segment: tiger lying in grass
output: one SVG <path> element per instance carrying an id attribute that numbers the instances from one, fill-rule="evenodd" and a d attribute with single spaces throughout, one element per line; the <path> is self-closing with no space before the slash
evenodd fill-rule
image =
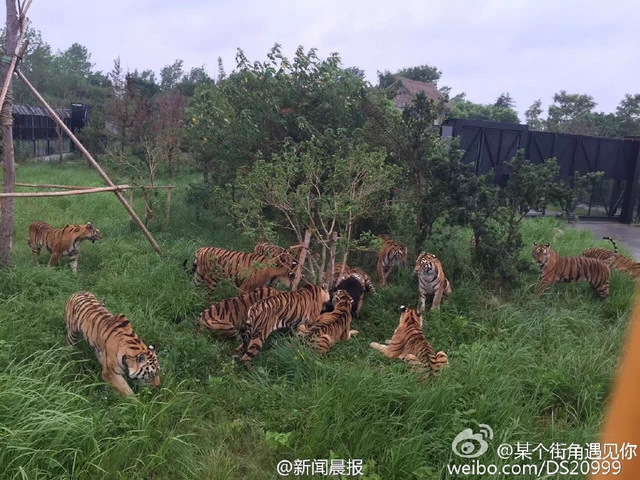
<path id="1" fill-rule="evenodd" d="M 625 272 L 631 275 L 635 279 L 640 279 L 640 262 L 636 262 L 629 258 L 619 254 L 616 242 L 610 237 L 603 237 L 603 239 L 610 240 L 613 245 L 614 249 L 613 251 L 598 247 L 595 247 L 584 250 L 581 254 L 581 256 L 596 259 L 605 263 L 611 267 L 616 269 L 621 272 Z"/>
<path id="2" fill-rule="evenodd" d="M 444 366 L 448 364 L 448 358 L 445 352 L 440 351 L 436 352 L 429 342 L 426 339 L 423 333 L 422 328 L 423 321 L 421 313 L 416 309 L 408 309 L 404 306 L 400 307 L 401 314 L 399 324 L 387 346 L 374 342 L 370 343 L 370 347 L 379 351 L 387 357 L 392 359 L 397 358 L 402 359 L 410 365 L 428 372 L 427 376 L 433 375 Z"/>

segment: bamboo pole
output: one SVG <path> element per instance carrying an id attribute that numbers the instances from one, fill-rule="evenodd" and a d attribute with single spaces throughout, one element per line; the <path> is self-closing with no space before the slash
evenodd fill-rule
<path id="1" fill-rule="evenodd" d="M 34 95 L 42 104 L 48 112 L 51 117 L 57 122 L 60 127 L 75 144 L 89 162 L 96 170 L 108 186 L 115 187 L 115 185 L 104 171 L 82 144 L 58 116 L 52 108 L 27 79 L 21 71 L 16 70 L 14 71 Z M 161 250 L 154 238 L 128 203 L 120 191 L 115 190 L 114 193 L 118 199 L 123 205 L 134 221 L 143 232 L 157 253 L 160 254 Z"/>
<path id="2" fill-rule="evenodd" d="M 61 196 L 80 195 L 104 192 L 117 192 L 121 190 L 125 190 L 130 186 L 126 185 L 119 185 L 121 186 L 88 188 L 77 190 L 72 190 L 57 192 L 22 192 L 0 193 L 0 198 L 30 197 L 50 197 Z"/>
<path id="3" fill-rule="evenodd" d="M 53 188 L 69 190 L 81 190 L 95 188 L 99 188 L 97 187 L 75 186 L 66 185 L 48 184 L 41 184 L 25 183 L 15 182 L 15 186 L 27 187 L 42 188 Z"/>
<path id="4" fill-rule="evenodd" d="M 15 51 L 13 53 L 7 74 L 4 80 L 4 84 L 0 93 L 0 106 L 2 106 L 9 88 L 13 73 L 15 70 L 17 64 L 18 58 L 21 58 L 29 42 L 22 43 L 22 38 L 26 29 L 26 14 L 33 0 L 27 0 L 25 5 L 20 10 L 20 28 Z"/>

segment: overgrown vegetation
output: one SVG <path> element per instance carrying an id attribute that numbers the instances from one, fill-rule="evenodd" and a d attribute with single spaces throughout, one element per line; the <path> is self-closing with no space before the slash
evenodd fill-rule
<path id="1" fill-rule="evenodd" d="M 275 465 L 282 459 L 362 458 L 370 478 L 427 479 L 446 478 L 445 465 L 459 460 L 450 452 L 453 439 L 462 429 L 486 422 L 504 442 L 581 443 L 596 441 L 625 330 L 635 284 L 622 274 L 613 273 L 610 299 L 603 303 L 594 299 L 587 283 L 555 285 L 539 299 L 531 298 L 538 276 L 528 247 L 533 241 L 551 243 L 562 255 L 577 254 L 584 248 L 605 243 L 553 219 L 524 219 L 520 225 L 525 246 L 517 253 L 530 267 L 518 274 L 517 283 L 487 284 L 484 273 L 471 263 L 470 228 L 451 227 L 440 219 L 435 223 L 431 247 L 442 258 L 455 291 L 439 312 L 425 316 L 425 334 L 435 347 L 448 353 L 451 366 L 426 384 L 399 362 L 388 361 L 367 345 L 390 337 L 398 322 L 397 306 L 417 303 L 416 282 L 408 267 L 393 274 L 392 285 L 365 299 L 362 315 L 354 324 L 361 334 L 320 357 L 288 334 L 270 337 L 251 374 L 235 366 L 230 356 L 235 344 L 192 332 L 197 315 L 209 305 L 203 291 L 196 290 L 180 264 L 200 245 L 218 245 L 248 251 L 253 245 L 248 238 L 236 235 L 221 211 L 216 211 L 215 220 L 196 221 L 180 192 L 169 231 L 150 223 L 165 253 L 158 257 L 110 193 L 85 198 L 21 199 L 17 206 L 14 269 L 0 272 L 0 470 L 5 478 L 228 478 L 249 479 L 278 478 Z M 64 305 L 71 292 L 91 290 L 114 312 L 126 313 L 140 337 L 157 346 L 164 382 L 159 390 L 138 387 L 136 398 L 124 399 L 99 380 L 99 366 L 86 344 L 73 349 L 65 346 Z M 36 218 L 56 224 L 91 220 L 103 233 L 102 241 L 82 246 L 77 277 L 64 261 L 58 269 L 32 265 L 26 239 L 28 223 Z M 17 181 L 87 185 L 101 183 L 82 163 L 75 165 L 20 165 Z M 361 266 L 372 273 L 376 254 L 362 255 Z M 224 284 L 214 294 L 214 300 L 231 295 L 234 289 Z M 482 460 L 502 465 L 492 446 Z"/>

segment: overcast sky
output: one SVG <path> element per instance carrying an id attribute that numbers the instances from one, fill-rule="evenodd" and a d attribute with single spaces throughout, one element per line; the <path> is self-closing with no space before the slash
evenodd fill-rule
<path id="1" fill-rule="evenodd" d="M 285 55 L 292 57 L 297 46 L 316 47 L 321 58 L 338 51 L 345 67 L 356 66 L 364 70 L 370 83 L 377 83 L 376 72 L 426 64 L 435 66 L 443 73 L 439 85 L 452 86 L 452 94 L 466 92 L 469 100 L 480 103 L 491 103 L 503 92 L 510 92 L 523 121 L 523 111 L 536 99 L 542 99 L 545 113 L 554 93 L 562 90 L 593 95 L 599 111 L 612 112 L 626 93 L 640 93 L 640 5 L 637 1 L 459 0 L 245 0 L 241 1 L 221 0 L 33 0 L 28 17 L 54 51 L 67 49 L 74 41 L 87 47 L 96 69 L 108 72 L 117 56 L 129 70 L 159 69 L 177 59 L 183 59 L 185 70 L 204 65 L 215 79 L 218 57 L 222 57 L 227 74 L 235 67 L 236 48 L 241 47 L 250 60 L 266 60 L 266 52 L 277 42 L 282 45 Z"/>

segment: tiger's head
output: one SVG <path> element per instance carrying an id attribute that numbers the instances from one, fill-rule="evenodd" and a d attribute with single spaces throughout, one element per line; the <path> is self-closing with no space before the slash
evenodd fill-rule
<path id="1" fill-rule="evenodd" d="M 404 265 L 406 264 L 407 252 L 407 246 L 397 243 L 395 243 L 389 255 L 392 262 L 397 264 Z"/>
<path id="2" fill-rule="evenodd" d="M 428 253 L 422 252 L 419 256 L 416 262 L 414 271 L 418 275 L 431 277 L 437 274 L 437 263 L 439 262 L 436 256 L 432 254 Z"/>
<path id="3" fill-rule="evenodd" d="M 158 362 L 155 349 L 153 345 L 149 345 L 145 351 L 131 356 L 128 355 L 123 359 L 128 369 L 128 374 L 131 379 L 138 380 L 147 380 L 151 379 L 150 385 L 155 387 L 160 385 L 159 365 Z"/>
<path id="4" fill-rule="evenodd" d="M 332 302 L 335 309 L 340 305 L 346 305 L 350 309 L 354 302 L 354 301 L 347 291 L 341 289 L 336 291 L 333 295 Z"/>
<path id="5" fill-rule="evenodd" d="M 419 310 L 412 308 L 408 308 L 402 304 L 399 308 L 401 314 L 398 328 L 409 327 L 407 326 L 415 325 L 422 329 L 423 321 L 422 315 Z"/>
<path id="6" fill-rule="evenodd" d="M 90 240 L 93 244 L 97 240 L 102 238 L 101 233 L 98 229 L 93 226 L 91 222 L 89 222 L 85 225 L 76 225 L 72 231 L 74 236 L 76 240 Z"/>
<path id="7" fill-rule="evenodd" d="M 542 245 L 536 244 L 538 243 L 533 243 L 533 247 L 532 254 L 533 258 L 540 267 L 540 268 L 544 268 L 548 262 L 551 254 L 550 244 Z"/>

